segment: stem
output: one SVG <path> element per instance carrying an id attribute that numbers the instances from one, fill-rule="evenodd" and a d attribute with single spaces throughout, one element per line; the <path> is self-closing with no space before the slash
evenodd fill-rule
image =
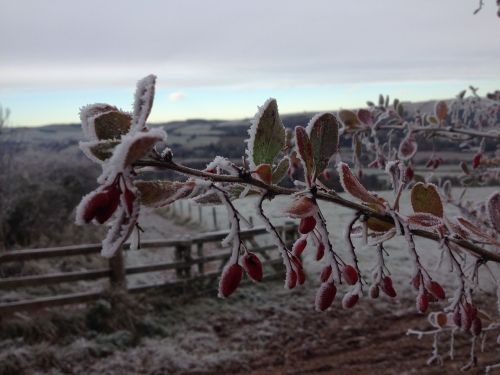
<path id="1" fill-rule="evenodd" d="M 297 190 L 274 185 L 269 185 L 248 175 L 243 178 L 238 176 L 222 175 L 215 174 L 202 171 L 178 164 L 169 160 L 164 161 L 152 160 L 140 160 L 135 162 L 135 166 L 143 167 L 148 166 L 172 170 L 188 176 L 193 176 L 198 177 L 216 182 L 234 183 L 258 187 L 266 190 L 269 194 L 278 195 L 291 195 L 300 192 Z M 336 194 L 332 194 L 319 191 L 315 195 L 316 199 L 333 203 L 359 212 L 370 217 L 377 218 L 388 223 L 394 224 L 393 218 L 388 214 L 383 214 L 375 211 L 364 205 L 355 203 L 343 198 Z M 500 253 L 495 253 L 484 249 L 468 241 L 460 239 L 450 238 L 449 241 L 458 245 L 472 253 L 489 261 L 500 263 Z M 414 235 L 432 240 L 438 242 L 441 240 L 438 234 L 427 231 L 414 229 L 410 231 Z"/>

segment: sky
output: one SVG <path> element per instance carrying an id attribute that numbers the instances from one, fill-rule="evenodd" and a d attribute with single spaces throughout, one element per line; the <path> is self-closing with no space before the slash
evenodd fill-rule
<path id="1" fill-rule="evenodd" d="M 500 20 L 494 0 L 486 0 L 483 10 L 476 15 L 472 14 L 479 2 L 474 0 L 251 0 L 149 0 L 141 2 L 125 0 L 0 0 L 0 105 L 11 109 L 10 126 L 33 126 L 57 123 L 77 123 L 79 108 L 90 103 L 108 103 L 130 111 L 136 82 L 150 73 L 157 74 L 157 93 L 150 121 L 159 122 L 192 118 L 233 119 L 252 117 L 259 106 L 269 97 L 277 98 L 281 113 L 331 110 L 364 106 L 367 100 L 375 100 L 380 92 L 405 100 L 421 100 L 451 97 L 470 85 L 479 86 L 481 95 L 500 88 Z"/>

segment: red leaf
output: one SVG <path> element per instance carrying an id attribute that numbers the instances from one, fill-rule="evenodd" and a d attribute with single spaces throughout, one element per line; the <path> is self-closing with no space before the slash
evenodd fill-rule
<path id="1" fill-rule="evenodd" d="M 261 262 L 255 253 L 248 252 L 243 258 L 243 266 L 245 270 L 249 277 L 255 281 L 260 282 L 263 277 L 263 267 Z"/>
<path id="2" fill-rule="evenodd" d="M 285 213 L 289 215 L 290 217 L 295 218 L 302 218 L 312 216 L 317 212 L 317 207 L 312 198 L 304 195 L 300 196 L 295 196 L 291 204 L 285 209 Z"/>
<path id="3" fill-rule="evenodd" d="M 233 293 L 237 288 L 241 281 L 243 273 L 243 268 L 238 264 L 232 264 L 224 270 L 219 284 L 219 297 L 227 297 Z"/>
<path id="4" fill-rule="evenodd" d="M 384 200 L 370 192 L 365 188 L 353 174 L 348 165 L 341 162 L 338 166 L 338 171 L 343 188 L 352 196 L 361 200 L 364 202 L 369 203 L 375 204 L 383 207 Z"/>
<path id="5" fill-rule="evenodd" d="M 321 285 L 317 292 L 315 302 L 316 309 L 319 311 L 323 311 L 330 307 L 335 297 L 337 289 L 333 282 L 326 282 L 321 284 Z"/>

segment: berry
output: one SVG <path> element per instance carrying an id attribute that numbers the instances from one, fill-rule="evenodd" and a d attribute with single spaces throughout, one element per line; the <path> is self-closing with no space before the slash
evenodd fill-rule
<path id="1" fill-rule="evenodd" d="M 316 294 L 315 305 L 317 310 L 322 311 L 326 310 L 332 304 L 336 294 L 336 285 L 332 282 L 328 282 L 326 283 L 322 283 Z"/>
<path id="2" fill-rule="evenodd" d="M 286 283 L 286 285 L 288 289 L 294 289 L 297 283 L 297 275 L 295 271 L 291 269 L 287 272 Z"/>
<path id="3" fill-rule="evenodd" d="M 261 262 L 255 253 L 248 252 L 243 258 L 243 266 L 245 270 L 249 277 L 255 281 L 260 282 L 263 277 L 263 267 Z"/>
<path id="4" fill-rule="evenodd" d="M 385 276 L 382 281 L 383 281 L 381 287 L 385 294 L 392 298 L 395 298 L 397 295 L 392 283 L 392 279 L 388 276 Z"/>
<path id="5" fill-rule="evenodd" d="M 378 286 L 376 285 L 372 285 L 370 289 L 370 297 L 373 299 L 375 299 L 379 297 L 379 292 L 380 290 Z"/>
<path id="6" fill-rule="evenodd" d="M 358 281 L 358 274 L 354 267 L 350 265 L 345 265 L 342 271 L 342 273 L 343 277 L 347 284 L 352 285 L 356 284 Z"/>
<path id="7" fill-rule="evenodd" d="M 420 313 L 424 314 L 427 310 L 429 305 L 429 301 L 428 297 L 426 293 L 422 293 L 417 296 L 417 301 L 416 299 L 417 305 L 417 309 Z"/>
<path id="8" fill-rule="evenodd" d="M 348 294 L 345 294 L 342 301 L 342 305 L 344 309 L 353 308 L 351 307 L 355 306 L 359 299 L 359 296 L 356 294 L 346 293 Z"/>
<path id="9" fill-rule="evenodd" d="M 324 267 L 321 272 L 320 277 L 321 282 L 325 283 L 330 277 L 332 273 L 332 266 L 330 265 L 328 265 Z"/>
<path id="10" fill-rule="evenodd" d="M 309 216 L 301 219 L 299 226 L 299 232 L 302 234 L 306 234 L 310 232 L 315 228 L 316 224 L 316 220 L 313 216 Z"/>
<path id="11" fill-rule="evenodd" d="M 324 255 L 325 249 L 324 243 L 320 242 L 317 248 L 316 255 L 316 260 L 318 261 L 322 259 Z"/>
<path id="12" fill-rule="evenodd" d="M 434 281 L 431 281 L 428 286 L 429 291 L 432 295 L 438 299 L 443 300 L 446 298 L 445 293 L 443 289 L 440 284 Z"/>
<path id="13" fill-rule="evenodd" d="M 305 248 L 307 244 L 307 239 L 303 237 L 304 238 L 299 238 L 298 241 L 297 239 L 293 245 L 292 251 L 294 255 L 298 257 L 301 255 Z"/>
<path id="14" fill-rule="evenodd" d="M 227 297 L 230 295 L 236 290 L 240 283 L 243 275 L 243 268 L 238 264 L 232 264 L 224 270 L 219 284 L 219 297 Z"/>

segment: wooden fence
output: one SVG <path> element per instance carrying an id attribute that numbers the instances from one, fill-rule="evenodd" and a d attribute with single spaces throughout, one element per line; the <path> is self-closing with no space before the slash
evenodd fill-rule
<path id="1" fill-rule="evenodd" d="M 218 231 L 174 240 L 165 240 L 145 241 L 141 243 L 141 251 L 157 248 L 173 251 L 173 261 L 148 264 L 127 266 L 121 249 L 114 257 L 109 259 L 109 266 L 106 268 L 73 272 L 42 274 L 27 276 L 0 278 L 0 291 L 23 287 L 37 287 L 70 282 L 94 280 L 108 278 L 112 286 L 120 288 L 130 293 L 136 293 L 159 287 L 180 287 L 189 289 L 189 285 L 196 281 L 208 279 L 216 280 L 222 268 L 231 254 L 227 250 L 213 254 L 206 254 L 205 244 L 219 242 L 227 235 L 228 231 Z M 78 304 L 96 300 L 102 297 L 104 290 L 58 295 L 11 302 L 0 303 L 0 317 L 16 312 L 70 304 Z M 52 248 L 11 251 L 0 254 L 0 267 L 7 262 L 21 262 L 49 258 L 56 258 L 80 255 L 90 255 L 97 256 L 101 250 L 100 245 L 81 245 Z M 276 269 L 277 264 L 281 262 L 281 258 L 276 256 L 275 245 L 259 246 L 254 237 L 266 233 L 265 227 L 259 227 L 242 231 L 242 237 L 245 241 L 249 250 L 256 253 L 260 253 L 264 261 L 264 266 L 272 266 Z M 175 277 L 171 280 L 158 284 L 127 286 L 127 275 L 133 275 L 168 270 L 175 270 Z M 289 245 L 296 239 L 297 228 L 294 223 L 287 223 L 278 228 Z M 215 271 L 206 269 L 206 264 L 213 262 L 218 262 L 217 266 Z M 123 250 L 128 250 L 127 244 Z"/>

